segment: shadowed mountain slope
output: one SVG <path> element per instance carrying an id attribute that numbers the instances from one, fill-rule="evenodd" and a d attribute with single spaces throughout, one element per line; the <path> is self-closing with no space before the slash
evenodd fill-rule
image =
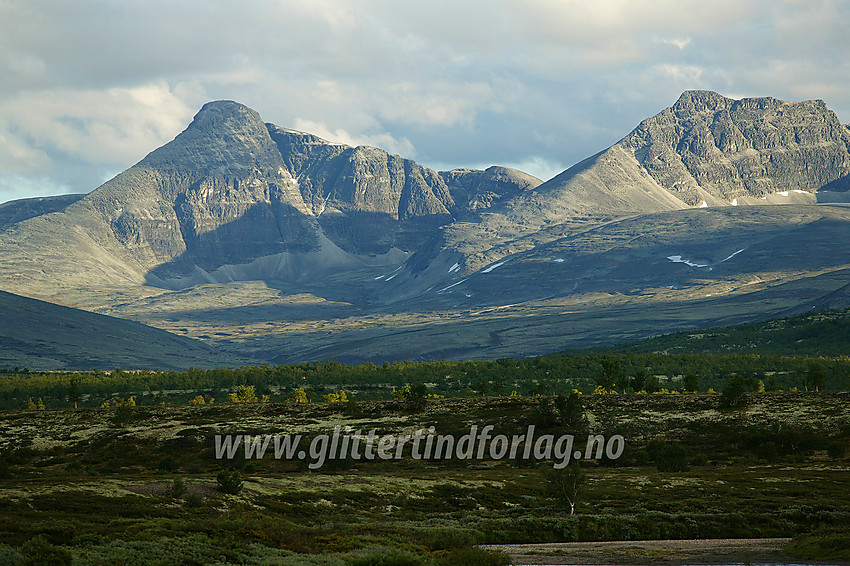
<path id="1" fill-rule="evenodd" d="M 65 369 L 142 369 L 146 368 L 183 369 L 191 367 L 214 367 L 244 363 L 242 358 L 220 353 L 202 342 L 179 336 L 134 322 L 69 308 L 0 291 L 0 307 L 3 323 L 0 327 L 0 367 L 10 368 L 15 367 L 42 370 Z"/>

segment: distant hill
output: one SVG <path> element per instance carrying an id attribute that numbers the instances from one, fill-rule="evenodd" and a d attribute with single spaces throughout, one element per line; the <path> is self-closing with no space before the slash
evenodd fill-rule
<path id="1" fill-rule="evenodd" d="M 71 369 L 87 370 L 92 369 L 185 369 L 191 367 L 213 367 L 238 364 L 245 361 L 219 352 L 202 342 L 179 336 L 134 322 L 56 305 L 0 291 L 0 311 L 2 318 L 0 329 L 0 368 L 25 368 L 38 370 Z"/>

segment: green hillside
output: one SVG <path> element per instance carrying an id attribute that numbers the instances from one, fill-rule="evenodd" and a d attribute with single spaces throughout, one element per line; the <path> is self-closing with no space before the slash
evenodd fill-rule
<path id="1" fill-rule="evenodd" d="M 714 353 L 718 354 L 729 353 L 798 356 L 818 356 L 833 357 L 850 355 L 850 310 L 815 312 L 796 316 L 753 323 L 709 329 L 678 332 L 603 349 L 607 351 L 629 353 Z"/>

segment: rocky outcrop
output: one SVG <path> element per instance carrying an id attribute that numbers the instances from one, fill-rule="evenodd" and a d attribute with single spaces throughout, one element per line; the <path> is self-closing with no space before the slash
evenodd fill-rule
<path id="1" fill-rule="evenodd" d="M 312 135 L 264 123 L 255 111 L 230 100 L 206 103 L 188 127 L 172 141 L 149 154 L 142 161 L 85 196 L 35 207 L 10 204 L 1 209 L 13 229 L 4 235 L 5 288 L 47 297 L 58 289 L 147 283 L 169 287 L 244 278 L 296 279 L 330 270 L 401 261 L 439 227 L 454 220 L 450 211 L 468 208 L 467 199 L 457 204 L 444 178 L 437 172 L 377 148 L 336 145 Z M 478 172 L 475 198 L 510 191 L 513 184 L 526 187 L 535 183 L 519 172 Z"/>
<path id="2" fill-rule="evenodd" d="M 760 197 L 793 189 L 814 192 L 832 183 L 850 187 L 846 178 L 850 170 L 847 130 L 821 100 L 798 102 L 787 102 L 769 98 L 748 98 L 733 100 L 709 91 L 686 91 L 672 107 L 644 121 L 618 145 L 633 155 L 645 171 L 660 185 L 691 206 L 698 206 L 704 199 L 709 204 L 728 204 L 737 197 Z M 832 185 L 832 191 L 842 188 Z"/>
<path id="3" fill-rule="evenodd" d="M 335 270 L 396 263 L 417 252 L 410 270 L 415 276 L 435 261 L 438 277 L 460 277 L 554 238 L 627 216 L 675 210 L 691 206 L 815 201 L 809 194 L 825 187 L 835 194 L 848 186 L 850 132 L 821 101 L 790 103 L 768 98 L 732 100 L 712 92 L 688 91 L 671 107 L 644 121 L 619 143 L 581 162 L 546 182 L 505 167 L 437 172 L 377 148 L 333 144 L 313 135 L 264 123 L 256 111 L 230 100 L 207 103 L 184 132 L 84 198 L 38 204 L 48 215 L 29 206 L 9 205 L 0 208 L 9 218 L 0 239 L 0 280 L 6 289 L 46 297 L 57 290 L 150 284 L 167 287 L 245 278 L 295 280 Z"/>
<path id="4" fill-rule="evenodd" d="M 100 210 L 109 222 L 117 239 L 126 247 L 150 251 L 153 267 L 162 275 L 182 273 L 196 266 L 208 271 L 225 264 L 248 262 L 262 256 L 285 252 L 305 252 L 317 249 L 318 241 L 315 223 L 264 124 L 256 112 L 236 102 L 221 101 L 206 104 L 186 130 L 173 141 L 152 153 L 141 162 L 90 195 L 89 202 Z"/>
<path id="5" fill-rule="evenodd" d="M 687 91 L 669 108 L 644 121 L 621 141 L 573 166 L 539 186 L 492 201 L 493 205 L 482 209 L 478 217 L 452 225 L 425 243 L 408 263 L 411 273 L 418 276 L 425 271 L 445 272 L 444 263 L 461 265 L 454 276 L 464 277 L 513 254 L 526 250 L 560 234 L 586 230 L 618 218 L 702 206 L 721 206 L 755 204 L 812 204 L 816 202 L 846 202 L 850 181 L 849 131 L 821 101 L 785 102 L 771 98 L 729 99 L 711 91 Z M 451 187 L 465 188 L 466 175 L 461 172 L 447 178 Z"/>

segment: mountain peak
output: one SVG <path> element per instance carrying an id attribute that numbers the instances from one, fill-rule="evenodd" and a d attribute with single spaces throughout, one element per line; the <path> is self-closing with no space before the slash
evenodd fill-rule
<path id="1" fill-rule="evenodd" d="M 682 93 L 672 108 L 674 112 L 679 113 L 684 111 L 695 112 L 715 112 L 729 106 L 733 101 L 716 92 L 707 90 L 687 90 Z"/>
<path id="2" fill-rule="evenodd" d="M 266 128 L 258 112 L 240 103 L 230 100 L 219 100 L 206 103 L 195 116 L 188 129 L 217 130 L 224 129 L 236 131 L 258 131 Z"/>
<path id="3" fill-rule="evenodd" d="M 258 112 L 240 103 L 229 100 L 219 100 L 204 104 L 187 128 L 171 142 L 149 154 L 142 163 L 153 166 L 189 172 L 198 177 L 218 174 L 223 177 L 232 177 L 254 170 L 270 171 L 275 175 L 282 163 L 280 157 L 264 123 Z"/>
<path id="4" fill-rule="evenodd" d="M 774 193 L 784 193 L 792 189 L 812 193 L 826 186 L 846 186 L 846 178 L 850 169 L 850 156 L 841 124 L 821 100 L 790 102 L 770 97 L 731 99 L 712 91 L 688 90 L 671 107 L 644 121 L 619 144 L 628 149 L 643 169 L 660 185 L 690 206 L 699 206 L 702 202 L 709 206 L 736 203 L 760 204 Z"/>

